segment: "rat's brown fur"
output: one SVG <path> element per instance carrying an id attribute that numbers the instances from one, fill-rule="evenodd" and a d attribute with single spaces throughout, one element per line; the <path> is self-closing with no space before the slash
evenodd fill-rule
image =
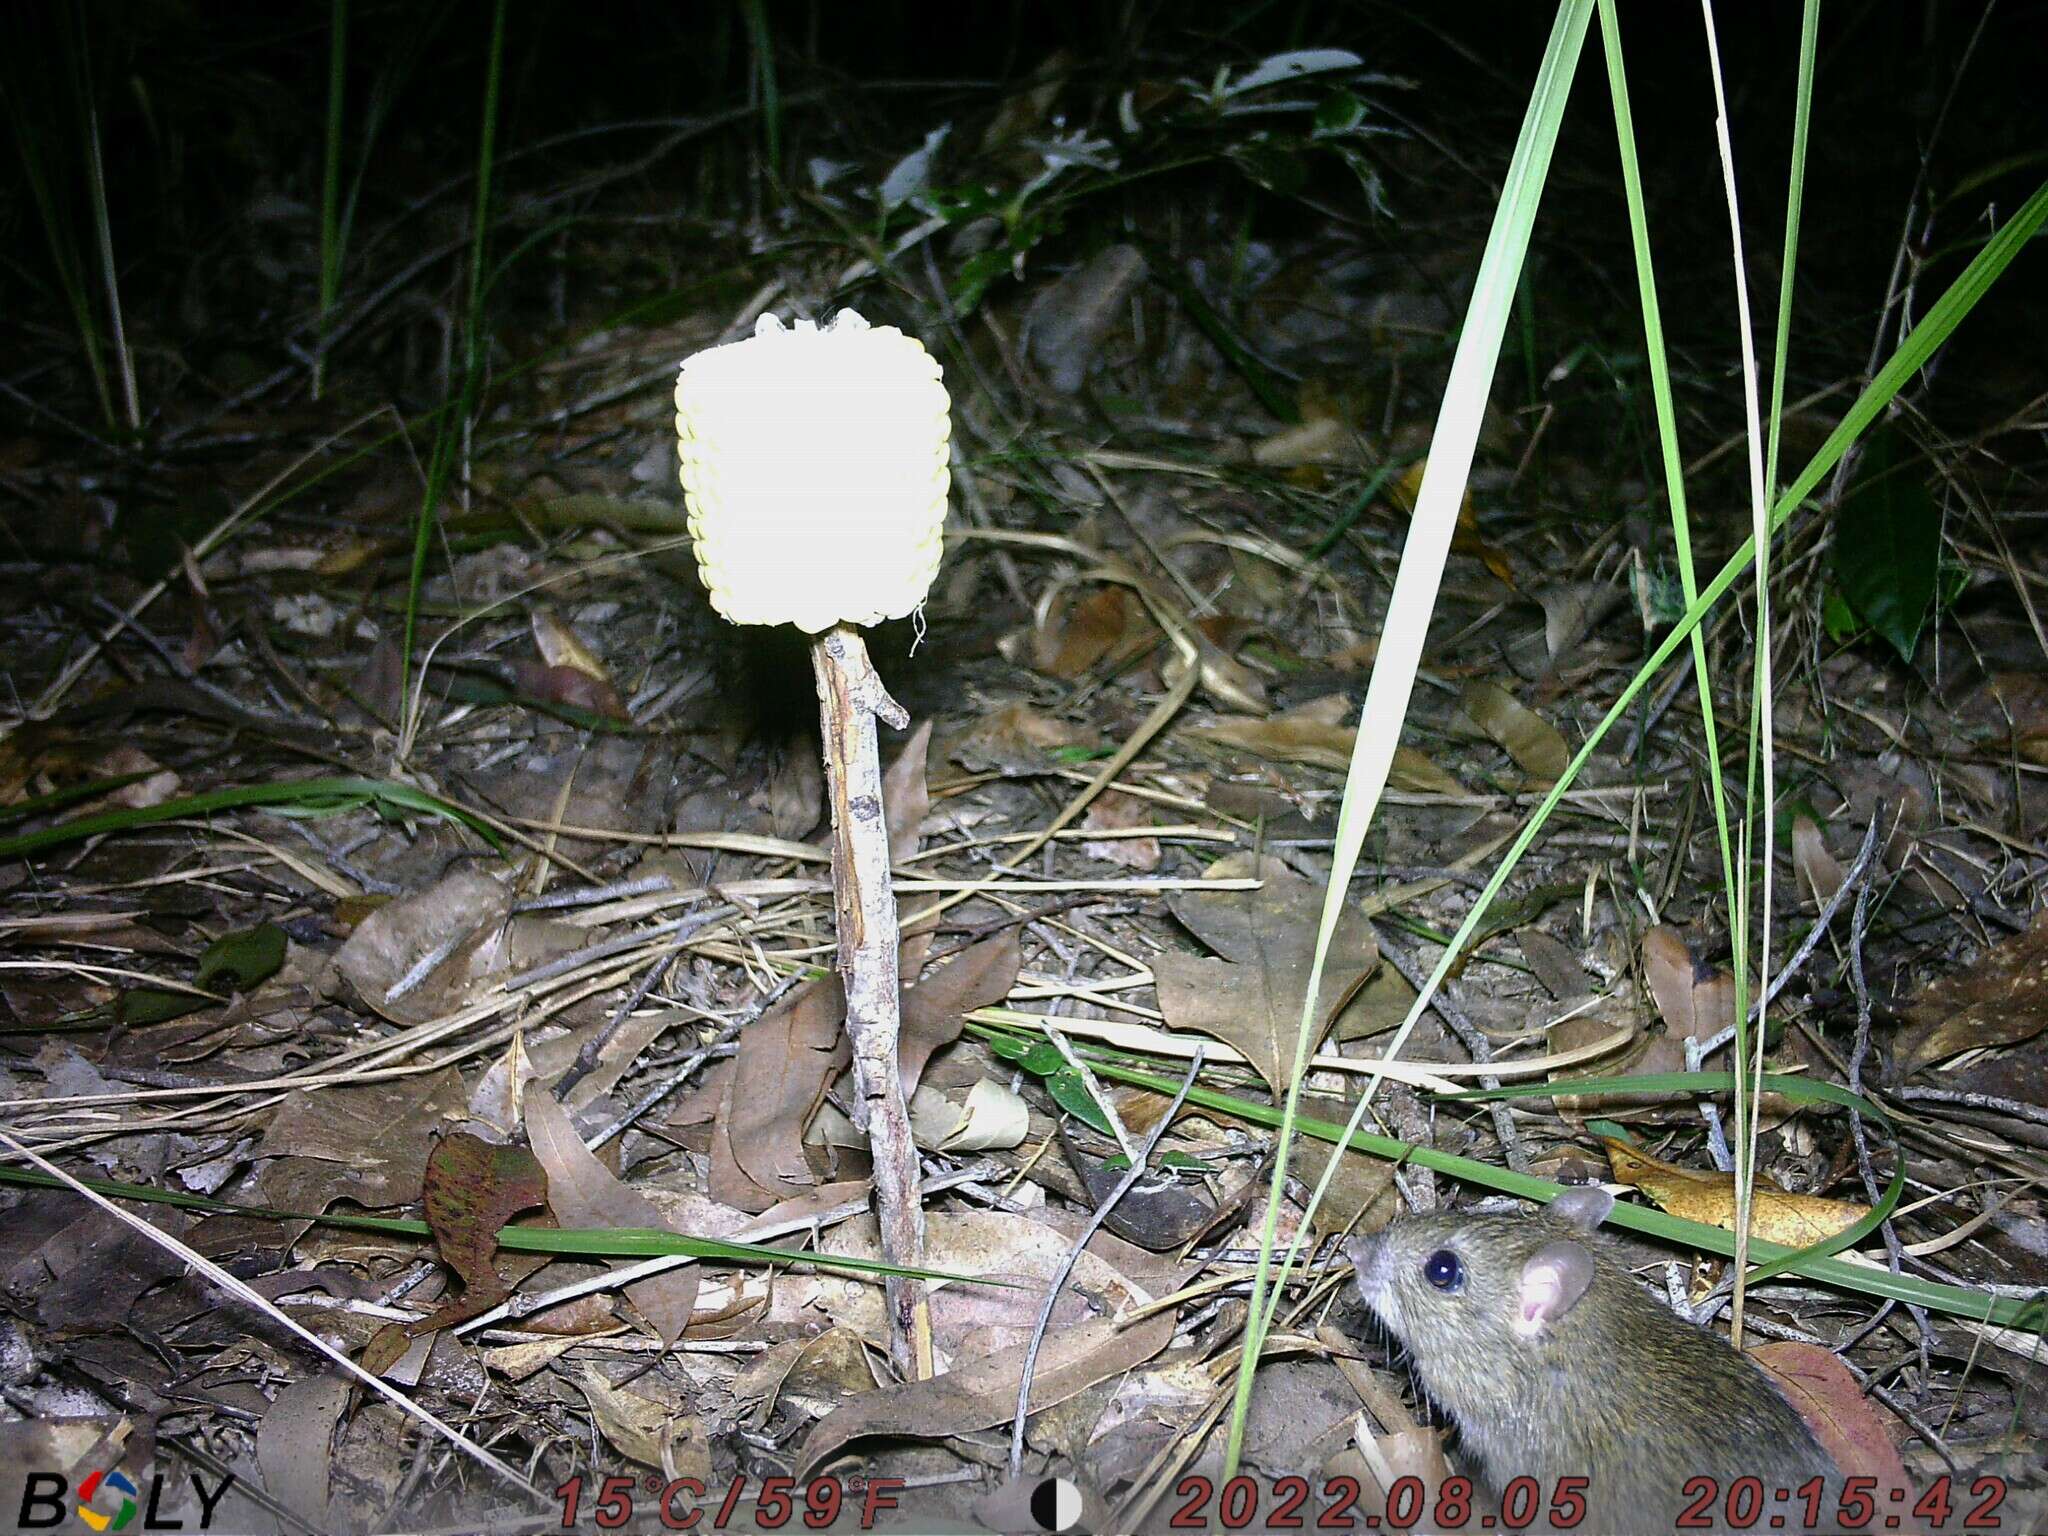
<path id="1" fill-rule="evenodd" d="M 1711 1476 L 1719 1492 L 1712 1518 L 1725 1521 L 1728 1485 L 1742 1475 L 1761 1478 L 1766 1498 L 1759 1530 L 1782 1512 L 1786 1529 L 1803 1529 L 1804 1502 L 1772 1497 L 1819 1475 L 1829 1480 L 1822 1518 L 1832 1513 L 1838 1475 L 1830 1457 L 1763 1373 L 1720 1338 L 1661 1307 L 1614 1261 L 1602 1241 L 1550 1217 L 1435 1215 L 1408 1218 L 1352 1246 L 1362 1295 L 1409 1353 L 1424 1390 L 1457 1424 L 1464 1453 L 1481 1481 L 1496 1492 L 1517 1475 L 1535 1477 L 1547 1513 L 1561 1475 L 1588 1477 L 1588 1517 L 1579 1530 L 1627 1535 L 1672 1530 L 1687 1479 Z M 1593 1278 L 1584 1295 L 1535 1340 L 1512 1331 L 1522 1266 L 1541 1248 L 1561 1239 L 1581 1243 L 1594 1259 Z M 1447 1295 L 1424 1279 L 1423 1262 L 1440 1248 L 1456 1252 L 1466 1271 L 1463 1290 Z"/>

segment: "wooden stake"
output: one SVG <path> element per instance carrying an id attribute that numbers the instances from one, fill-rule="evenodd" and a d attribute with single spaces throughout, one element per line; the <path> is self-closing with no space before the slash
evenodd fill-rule
<path id="1" fill-rule="evenodd" d="M 843 623 L 821 634 L 812 644 L 834 837 L 833 868 L 839 972 L 844 986 L 855 1089 L 853 1120 L 869 1137 L 882 1256 L 888 1263 L 921 1268 L 924 1245 L 918 1163 L 899 1068 L 900 997 L 898 917 L 892 884 L 875 718 L 904 729 L 909 716 L 884 690 L 857 629 Z M 922 1282 L 891 1275 L 884 1280 L 892 1360 L 904 1381 L 928 1379 L 933 1373 L 929 1301 Z"/>

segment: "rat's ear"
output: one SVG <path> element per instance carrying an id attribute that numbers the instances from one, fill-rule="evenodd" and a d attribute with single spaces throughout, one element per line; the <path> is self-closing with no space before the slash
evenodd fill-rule
<path id="1" fill-rule="evenodd" d="M 1561 1240 L 1544 1245 L 1525 1263 L 1521 1271 L 1512 1328 L 1518 1337 L 1536 1339 L 1572 1309 L 1585 1293 L 1594 1277 L 1594 1260 L 1585 1247 L 1575 1241 Z"/>
<path id="2" fill-rule="evenodd" d="M 1590 1233 L 1606 1220 L 1616 1204 L 1613 1195 L 1598 1185 L 1567 1188 L 1551 1201 L 1547 1208 L 1548 1214 L 1584 1232 Z"/>

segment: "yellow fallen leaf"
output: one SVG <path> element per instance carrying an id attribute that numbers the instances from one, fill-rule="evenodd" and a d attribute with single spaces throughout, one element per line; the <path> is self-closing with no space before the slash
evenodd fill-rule
<path id="1" fill-rule="evenodd" d="M 1617 1138 L 1603 1138 L 1615 1181 L 1642 1189 L 1661 1208 L 1673 1216 L 1735 1231 L 1735 1187 L 1733 1173 L 1688 1170 L 1659 1160 Z M 1752 1202 L 1751 1234 L 1788 1247 L 1807 1247 L 1834 1235 L 1870 1214 L 1868 1205 L 1786 1192 L 1766 1175 L 1758 1174 Z"/>

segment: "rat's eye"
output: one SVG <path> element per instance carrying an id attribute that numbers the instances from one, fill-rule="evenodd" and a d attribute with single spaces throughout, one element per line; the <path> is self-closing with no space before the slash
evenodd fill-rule
<path id="1" fill-rule="evenodd" d="M 1449 1249 L 1440 1249 L 1431 1254 L 1423 1263 L 1423 1276 L 1431 1286 L 1447 1294 L 1454 1294 L 1463 1289 L 1466 1277 L 1464 1267 L 1457 1254 Z"/>

